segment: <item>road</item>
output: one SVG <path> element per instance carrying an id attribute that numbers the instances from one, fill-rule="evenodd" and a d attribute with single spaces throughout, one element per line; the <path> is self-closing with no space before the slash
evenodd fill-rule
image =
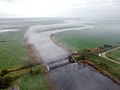
<path id="1" fill-rule="evenodd" d="M 120 64 L 120 62 L 117 61 L 106 56 L 106 54 L 112 51 L 114 51 L 118 49 L 120 49 L 120 47 L 115 47 L 117 48 L 114 48 L 105 52 L 101 53 L 101 57 L 103 57 L 113 62 Z"/>

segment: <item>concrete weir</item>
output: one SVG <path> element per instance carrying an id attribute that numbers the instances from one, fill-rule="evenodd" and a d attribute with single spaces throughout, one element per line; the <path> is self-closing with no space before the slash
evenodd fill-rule
<path id="1" fill-rule="evenodd" d="M 42 59 L 42 62 L 48 65 L 48 69 L 52 69 L 49 73 L 50 84 L 51 83 L 53 83 L 55 87 L 56 90 L 120 90 L 120 86 L 115 83 L 111 80 L 100 73 L 91 67 L 87 65 L 74 63 L 75 64 L 70 64 L 68 57 L 72 54 L 67 50 L 57 45 L 51 41 L 50 36 L 52 34 L 65 31 L 76 30 L 82 30 L 92 28 L 94 28 L 94 26 L 86 25 L 82 25 L 80 21 L 74 20 L 70 21 L 68 20 L 63 23 L 59 24 L 45 25 L 39 25 L 30 27 L 26 34 L 25 33 L 25 38 L 27 39 L 30 44 L 34 45 L 35 48 L 39 55 Z M 41 62 L 41 60 L 38 61 Z"/>

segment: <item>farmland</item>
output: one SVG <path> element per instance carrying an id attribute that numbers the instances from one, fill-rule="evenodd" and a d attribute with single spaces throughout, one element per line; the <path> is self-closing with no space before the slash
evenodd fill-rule
<path id="1" fill-rule="evenodd" d="M 120 37 L 119 33 L 116 32 L 119 32 L 117 28 L 112 30 L 113 29 L 110 29 L 102 27 L 102 29 L 100 29 L 97 27 L 96 27 L 92 29 L 85 29 L 77 31 L 72 30 L 72 31 L 63 32 L 55 34 L 55 36 L 59 42 L 60 41 L 63 44 L 67 46 L 73 50 L 79 50 L 85 48 L 93 48 L 101 46 L 105 44 L 111 44 L 109 45 L 115 44 L 120 42 L 119 37 L 120 39 Z"/>
<path id="2" fill-rule="evenodd" d="M 120 49 L 118 50 L 114 50 L 116 51 L 109 52 L 107 56 L 118 61 L 119 63 L 120 61 Z"/>
<path id="3" fill-rule="evenodd" d="M 17 68 L 22 66 L 26 64 L 29 59 L 30 59 L 26 49 L 25 50 L 24 43 L 24 38 L 23 40 L 24 31 L 17 31 L 13 32 L 8 32 L 0 34 L 0 42 L 1 40 L 0 45 L 0 54 L 1 52 L 0 61 L 0 69 L 8 69 Z"/>

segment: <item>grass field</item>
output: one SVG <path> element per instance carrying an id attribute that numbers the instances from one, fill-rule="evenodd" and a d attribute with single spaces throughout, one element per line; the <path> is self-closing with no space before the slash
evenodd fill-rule
<path id="1" fill-rule="evenodd" d="M 120 65 L 111 61 L 108 60 L 104 58 L 102 58 L 98 56 L 95 56 L 91 58 L 92 62 L 93 62 L 99 67 L 107 71 L 113 76 L 119 79 L 120 81 Z"/>
<path id="2" fill-rule="evenodd" d="M 24 46 L 24 41 L 23 37 L 24 38 L 23 36 L 25 31 L 14 31 L 16 32 L 11 32 L 1 33 L 0 36 L 0 70 L 3 69 L 17 68 L 24 65 L 29 59 L 29 55 L 28 55 L 27 51 Z"/>
<path id="3" fill-rule="evenodd" d="M 35 73 L 29 73 L 25 75 L 22 77 L 21 78 L 19 81 L 19 85 L 21 89 L 22 90 L 48 90 L 48 86 L 44 83 L 43 83 L 45 80 L 45 72 L 47 72 L 47 68 L 46 67 L 42 65 L 37 65 L 39 66 L 36 66 L 30 69 L 29 72 L 31 70 Z"/>
<path id="4" fill-rule="evenodd" d="M 24 45 L 24 35 L 25 31 L 18 31 L 14 32 L 9 32 L 1 33 L 0 36 L 0 70 L 8 69 L 12 69 L 19 68 L 26 65 L 29 62 L 34 62 L 29 55 L 27 50 Z M 48 90 L 48 89 L 44 82 L 43 83 L 43 79 L 46 77 L 41 74 L 31 75 L 29 74 L 27 69 L 23 69 L 23 70 L 12 72 L 7 75 L 10 76 L 14 78 L 20 76 L 18 80 L 18 81 L 22 81 L 19 84 L 21 90 Z M 13 81 L 14 84 L 17 81 Z M 5 88 L 4 90 L 6 90 Z"/>
<path id="5" fill-rule="evenodd" d="M 77 50 L 87 47 L 85 48 L 89 47 L 87 48 L 93 48 L 101 46 L 105 44 L 114 44 L 120 42 L 120 38 L 119 40 L 120 36 L 119 33 L 115 33 L 119 30 L 108 30 L 104 31 L 104 29 L 102 30 L 96 28 L 94 29 L 86 29 L 78 31 L 71 31 L 63 32 L 55 34 L 55 36 L 58 40 L 59 41 L 73 50 Z"/>
<path id="6" fill-rule="evenodd" d="M 20 86 L 21 90 L 48 90 L 48 89 L 43 83 L 43 78 L 44 76 L 37 74 L 39 75 L 31 75 L 33 76 L 29 75 L 25 75 L 22 79 L 21 77 L 21 85 Z"/>
<path id="7" fill-rule="evenodd" d="M 120 49 L 118 50 L 114 50 L 116 51 L 109 52 L 107 56 L 120 62 Z"/>

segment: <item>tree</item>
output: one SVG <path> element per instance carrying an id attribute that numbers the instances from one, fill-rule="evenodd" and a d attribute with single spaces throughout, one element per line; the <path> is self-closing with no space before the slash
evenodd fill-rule
<path id="1" fill-rule="evenodd" d="M 84 60 L 88 60 L 92 54 L 92 53 L 91 49 L 87 48 L 84 48 L 81 53 L 80 56 L 81 59 Z"/>
<path id="2" fill-rule="evenodd" d="M 4 89 L 10 86 L 12 81 L 12 78 L 9 76 L 4 77 L 0 78 L 0 89 Z"/>

